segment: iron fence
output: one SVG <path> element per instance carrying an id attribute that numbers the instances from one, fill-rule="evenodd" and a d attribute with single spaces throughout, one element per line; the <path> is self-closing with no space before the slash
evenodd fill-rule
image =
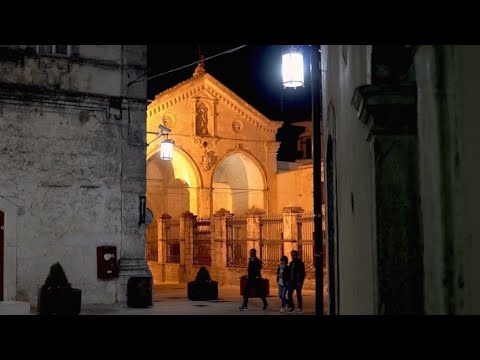
<path id="1" fill-rule="evenodd" d="M 194 221 L 193 230 L 193 265 L 202 265 L 211 266 L 211 238 L 210 219 L 198 219 Z"/>
<path id="2" fill-rule="evenodd" d="M 153 222 L 148 226 L 146 228 L 146 254 L 145 254 L 147 261 L 151 261 L 158 262 L 158 226 L 157 222 Z"/>
<path id="3" fill-rule="evenodd" d="M 179 219 L 175 220 L 170 220 L 166 225 L 166 263 L 180 263 L 180 252 Z"/>
<path id="4" fill-rule="evenodd" d="M 227 267 L 233 267 L 246 268 L 247 264 L 247 246 L 246 219 L 239 217 L 232 218 L 226 219 L 226 232 Z"/>
<path id="5" fill-rule="evenodd" d="M 315 275 L 315 263 L 314 240 L 314 214 L 302 214 L 297 218 L 298 242 L 298 249 L 300 260 L 301 258 L 305 265 L 306 276 L 309 278 L 313 278 Z"/>
<path id="6" fill-rule="evenodd" d="M 260 219 L 260 257 L 263 264 L 263 268 L 268 269 L 276 269 L 279 263 L 281 257 L 284 253 L 283 240 L 283 215 L 277 215 Z"/>

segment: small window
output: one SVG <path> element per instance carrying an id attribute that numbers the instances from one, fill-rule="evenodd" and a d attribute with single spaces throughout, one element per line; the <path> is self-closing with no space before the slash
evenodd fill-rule
<path id="1" fill-rule="evenodd" d="M 66 45 L 54 45 L 55 49 L 55 54 L 68 55 L 67 48 L 69 47 Z"/>
<path id="2" fill-rule="evenodd" d="M 37 45 L 37 51 L 39 54 L 50 55 L 69 56 L 70 54 L 70 45 Z"/>

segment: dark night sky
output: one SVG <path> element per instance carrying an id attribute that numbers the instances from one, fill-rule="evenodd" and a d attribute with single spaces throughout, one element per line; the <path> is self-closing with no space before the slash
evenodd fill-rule
<path id="1" fill-rule="evenodd" d="M 307 73 L 305 88 L 289 89 L 283 89 L 281 74 L 281 57 L 284 47 L 280 45 L 250 45 L 233 53 L 223 55 L 205 62 L 206 71 L 212 75 L 238 95 L 270 119 L 288 122 L 293 121 L 301 121 L 309 119 L 310 109 L 310 91 Z M 206 57 L 234 48 L 242 44 L 221 45 L 207 44 L 167 44 L 165 45 L 148 45 L 148 65 L 152 75 L 182 66 L 198 60 L 198 45 Z M 191 67 L 148 81 L 148 99 L 153 99 L 156 94 L 192 76 L 195 66 Z"/>
<path id="2" fill-rule="evenodd" d="M 278 120 L 287 123 L 277 132 L 277 141 L 282 142 L 277 155 L 278 160 L 289 161 L 296 161 L 296 141 L 299 134 L 299 129 L 288 126 L 289 122 L 309 120 L 311 111 L 310 92 L 308 73 L 308 47 L 303 47 L 305 68 L 305 87 L 294 89 L 284 89 L 281 74 L 281 55 L 286 46 L 278 45 L 249 45 L 237 51 L 220 56 L 205 62 L 205 70 L 271 120 Z M 150 70 L 149 76 L 157 74 L 189 64 L 199 59 L 198 45 L 206 58 L 236 47 L 243 44 L 218 45 L 210 44 L 167 44 L 165 45 L 148 45 L 148 66 Z M 154 99 L 155 95 L 191 77 L 196 65 L 148 81 L 148 99 Z"/>

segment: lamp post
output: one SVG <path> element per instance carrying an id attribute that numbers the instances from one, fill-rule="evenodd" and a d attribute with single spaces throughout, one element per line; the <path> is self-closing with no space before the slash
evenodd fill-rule
<path id="1" fill-rule="evenodd" d="M 320 79 L 320 49 L 318 45 L 309 45 L 310 53 L 309 67 L 311 84 L 311 110 L 312 132 L 313 185 L 314 223 L 314 243 L 316 296 L 315 309 L 317 315 L 324 315 L 324 286 L 323 282 L 324 276 L 323 271 L 322 208 L 321 155 L 321 93 L 320 88 L 321 84 Z M 285 87 L 291 87 L 295 88 L 304 84 L 303 68 L 303 57 L 300 51 L 292 46 L 289 52 L 282 55 L 282 65 L 283 83 Z"/>

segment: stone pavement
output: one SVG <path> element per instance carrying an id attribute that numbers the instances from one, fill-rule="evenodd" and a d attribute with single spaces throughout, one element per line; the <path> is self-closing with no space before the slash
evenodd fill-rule
<path id="1" fill-rule="evenodd" d="M 82 311 L 80 315 L 239 315 L 243 316 L 252 315 L 266 315 L 299 316 L 295 312 L 291 313 L 280 313 L 280 300 L 277 295 L 277 286 L 270 287 L 270 296 L 266 298 L 270 306 L 266 311 L 262 310 L 262 302 L 260 298 L 256 298 L 250 299 L 248 310 L 240 312 L 239 307 L 242 303 L 242 298 L 239 292 L 239 286 L 219 286 L 219 299 L 216 301 L 190 301 L 187 296 L 186 284 L 170 283 L 172 284 L 162 284 L 154 286 L 154 301 L 152 307 L 142 309 L 130 308 L 125 305 L 82 305 Z M 302 290 L 304 305 L 304 315 L 314 315 L 315 292 L 312 290 Z M 295 304 L 297 303 L 295 293 L 294 298 Z"/>

